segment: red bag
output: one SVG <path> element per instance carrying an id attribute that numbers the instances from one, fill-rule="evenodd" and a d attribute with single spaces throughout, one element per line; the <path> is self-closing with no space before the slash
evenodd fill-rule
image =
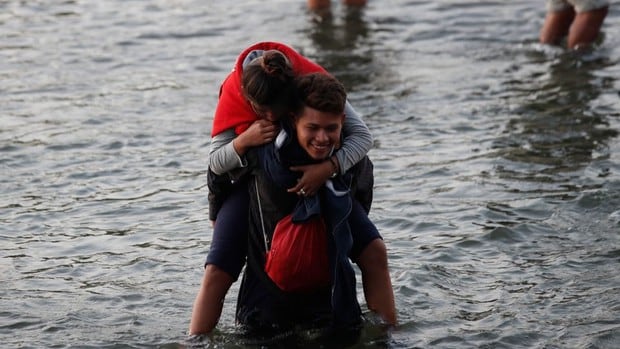
<path id="1" fill-rule="evenodd" d="M 314 217 L 307 221 L 297 224 L 293 222 L 290 214 L 280 220 L 275 227 L 270 252 L 268 250 L 265 267 L 265 271 L 278 287 L 284 291 L 290 292 L 309 291 L 330 284 L 329 261 L 327 250 L 327 233 L 325 224 L 322 218 Z"/>

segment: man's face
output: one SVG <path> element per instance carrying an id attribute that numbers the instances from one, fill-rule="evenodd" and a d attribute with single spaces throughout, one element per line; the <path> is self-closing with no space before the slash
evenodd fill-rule
<path id="1" fill-rule="evenodd" d="M 326 159 L 331 154 L 331 150 L 340 146 L 341 131 L 344 120 L 344 113 L 337 114 L 319 111 L 309 107 L 304 107 L 302 115 L 296 119 L 295 126 L 297 134 L 297 138 L 300 145 L 307 153 L 312 158 L 316 160 Z"/>

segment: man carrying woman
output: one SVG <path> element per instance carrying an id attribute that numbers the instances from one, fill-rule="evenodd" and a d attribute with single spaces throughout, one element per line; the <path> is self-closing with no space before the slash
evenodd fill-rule
<path id="1" fill-rule="evenodd" d="M 296 132 L 296 143 L 309 145 L 308 150 L 329 149 L 328 156 L 312 157 L 309 162 L 290 161 L 284 172 L 303 173 L 293 181 L 285 183 L 279 180 L 270 184 L 256 185 L 263 167 L 258 160 L 254 176 L 235 176 L 234 172 L 249 165 L 245 156 L 250 149 L 265 144 L 261 149 L 269 148 L 274 137 L 279 130 L 276 121 L 284 117 L 291 108 L 291 98 L 298 98 L 294 77 L 318 70 L 320 78 L 331 78 L 322 69 L 285 46 L 277 43 L 263 43 L 251 47 L 240 56 L 236 69 L 223 84 L 214 122 L 214 144 L 212 143 L 210 166 L 215 174 L 231 174 L 235 184 L 223 183 L 229 186 L 220 197 L 224 197 L 209 215 L 215 219 L 214 234 L 201 287 L 195 301 L 190 328 L 190 334 L 209 333 L 216 325 L 222 310 L 222 301 L 229 288 L 239 275 L 247 257 L 247 266 L 240 292 L 236 319 L 251 328 L 284 329 L 296 324 L 320 325 L 330 329 L 359 323 L 359 306 L 350 285 L 354 277 L 345 260 L 350 256 L 360 266 L 368 307 L 379 314 L 386 323 L 393 325 L 396 321 L 393 293 L 387 267 L 387 258 L 385 246 L 374 226 L 368 219 L 369 199 L 364 207 L 356 200 L 351 200 L 350 187 L 344 187 L 345 199 L 350 199 L 350 210 L 345 210 L 338 228 L 344 227 L 344 233 L 334 235 L 336 225 L 326 219 L 325 224 L 329 231 L 329 282 L 316 290 L 314 301 L 321 306 L 303 311 L 275 305 L 290 304 L 304 305 L 293 300 L 297 296 L 286 292 L 281 296 L 261 271 L 265 264 L 264 256 L 269 250 L 274 228 L 294 200 L 319 203 L 324 196 L 326 180 L 332 187 L 335 179 L 350 176 L 354 164 L 365 157 L 365 152 L 356 148 L 350 137 L 341 138 L 341 130 L 347 131 L 346 120 L 353 111 L 346 101 L 346 95 L 342 95 L 341 118 L 330 126 L 330 132 L 337 130 L 338 136 L 324 144 L 298 138 L 304 132 Z M 282 200 L 271 201 L 266 214 L 258 203 L 261 197 L 260 192 L 271 190 L 278 193 Z M 295 125 L 299 124 L 306 112 L 314 110 L 323 119 L 328 118 L 318 109 L 297 108 Z M 217 158 L 216 151 L 227 148 L 236 164 L 226 167 L 225 156 Z M 228 119 L 221 124 L 217 114 L 226 108 Z M 216 140 L 218 134 L 229 131 L 228 142 Z M 358 129 L 366 129 L 359 117 L 353 122 Z M 314 123 L 305 130 L 322 128 Z M 325 211 L 314 213 L 325 219 Z M 339 149 L 333 155 L 330 144 Z M 281 309 L 287 309 L 293 313 L 282 313 Z M 248 209 L 252 212 L 248 222 Z M 259 226 L 256 217 L 262 218 Z M 266 242 L 257 246 L 256 241 Z M 337 309 L 352 310 L 344 312 Z"/>

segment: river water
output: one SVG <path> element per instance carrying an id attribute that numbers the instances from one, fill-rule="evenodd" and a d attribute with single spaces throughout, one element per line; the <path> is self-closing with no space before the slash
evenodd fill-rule
<path id="1" fill-rule="evenodd" d="M 536 43 L 545 12 L 543 1 L 371 0 L 364 9 L 351 9 L 334 0 L 330 17 L 307 13 L 304 1 L 289 0 L 217 2 L 190 0 L 117 1 L 28 1 L 0 0 L 0 348 L 250 348 L 233 324 L 237 283 L 228 295 L 218 329 L 212 338 L 188 338 L 186 332 L 211 235 L 207 214 L 206 165 L 211 123 L 219 86 L 242 48 L 261 40 L 283 41 L 326 67 L 346 84 L 352 104 L 364 117 L 376 140 L 370 155 L 375 164 L 376 190 L 371 216 L 387 243 L 400 325 L 387 335 L 369 318 L 358 348 L 620 348 L 620 8 L 612 6 L 596 49 L 578 54 Z"/>

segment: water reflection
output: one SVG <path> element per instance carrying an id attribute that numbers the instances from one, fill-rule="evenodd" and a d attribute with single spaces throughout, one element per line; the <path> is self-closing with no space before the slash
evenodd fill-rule
<path id="1" fill-rule="evenodd" d="M 533 64 L 542 70 L 530 72 L 523 77 L 506 82 L 509 98 L 516 105 L 511 112 L 514 116 L 508 123 L 501 137 L 494 142 L 494 148 L 500 149 L 500 155 L 509 162 L 501 162 L 497 169 L 498 174 L 501 178 L 525 181 L 559 183 L 567 181 L 566 175 L 585 167 L 602 152 L 610 138 L 617 136 L 617 131 L 610 128 L 607 113 L 598 111 L 592 105 L 603 90 L 613 84 L 612 78 L 602 76 L 597 72 L 607 65 L 606 59 L 601 57 L 593 58 L 592 53 L 582 54 L 566 52 L 554 57 L 544 57 L 545 53 L 538 52 L 528 59 L 539 60 Z"/>
<path id="2" fill-rule="evenodd" d="M 340 79 L 348 89 L 353 89 L 357 86 L 369 83 L 375 69 L 372 64 L 374 60 L 368 24 L 365 18 L 364 7 L 345 6 L 334 9 L 327 9 L 320 12 L 315 11 L 310 13 L 309 27 L 303 30 L 317 52 L 314 60 Z"/>

